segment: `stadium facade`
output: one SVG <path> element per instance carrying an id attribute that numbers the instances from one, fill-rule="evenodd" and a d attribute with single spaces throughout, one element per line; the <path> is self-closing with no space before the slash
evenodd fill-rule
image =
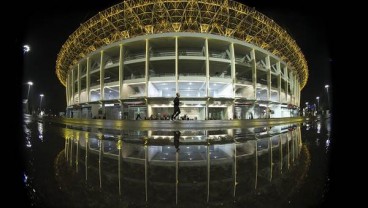
<path id="1" fill-rule="evenodd" d="M 307 63 L 300 49 L 290 35 L 275 22 L 254 9 L 235 1 L 205 0 L 196 1 L 192 0 L 132 0 L 125 1 L 100 12 L 79 27 L 66 41 L 59 52 L 56 63 L 56 73 L 62 84 L 66 87 L 67 117 L 77 118 L 136 119 L 138 114 L 143 119 L 166 119 L 173 113 L 173 99 L 178 91 L 181 95 L 181 115 L 191 119 L 205 120 L 210 119 L 245 119 L 290 117 L 297 116 L 300 103 L 300 93 L 308 78 L 308 70 Z"/>

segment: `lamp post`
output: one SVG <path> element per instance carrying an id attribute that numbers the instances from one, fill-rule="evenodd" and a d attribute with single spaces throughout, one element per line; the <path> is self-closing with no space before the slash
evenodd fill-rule
<path id="1" fill-rule="evenodd" d="M 28 83 L 27 81 L 28 87 L 27 100 L 28 102 L 29 97 L 30 89 L 33 84 L 33 82 L 29 81 Z"/>
<path id="2" fill-rule="evenodd" d="M 325 85 L 326 90 L 327 94 L 328 102 L 328 110 L 330 108 L 330 104 L 329 93 L 328 91 L 329 85 Z"/>
<path id="3" fill-rule="evenodd" d="M 40 94 L 40 111 L 41 113 L 42 101 L 42 100 L 44 96 L 44 94 Z"/>

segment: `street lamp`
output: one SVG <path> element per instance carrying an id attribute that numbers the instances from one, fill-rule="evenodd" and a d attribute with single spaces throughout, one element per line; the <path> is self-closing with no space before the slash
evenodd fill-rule
<path id="1" fill-rule="evenodd" d="M 42 100 L 44 96 L 44 94 L 40 94 L 40 111 L 41 113 Z"/>
<path id="2" fill-rule="evenodd" d="M 317 112 L 318 114 L 319 106 L 319 101 L 320 97 L 318 96 L 316 97 L 317 101 Z"/>
<path id="3" fill-rule="evenodd" d="M 326 90 L 327 94 L 328 102 L 328 108 L 330 108 L 330 104 L 329 93 L 328 91 L 329 85 L 325 85 Z"/>
<path id="4" fill-rule="evenodd" d="M 27 81 L 28 87 L 27 100 L 28 102 L 29 97 L 30 89 L 33 84 L 33 82 L 29 81 L 28 83 Z"/>

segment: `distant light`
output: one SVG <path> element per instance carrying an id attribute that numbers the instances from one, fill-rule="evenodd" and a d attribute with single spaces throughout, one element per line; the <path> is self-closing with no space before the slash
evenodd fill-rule
<path id="1" fill-rule="evenodd" d="M 33 85 L 33 82 L 30 81 L 26 83 L 29 85 Z"/>
<path id="2" fill-rule="evenodd" d="M 325 88 L 329 88 L 329 85 L 325 85 Z"/>
<path id="3" fill-rule="evenodd" d="M 41 97 L 45 96 L 43 95 L 45 94 L 40 94 Z"/>
<path id="4" fill-rule="evenodd" d="M 318 96 L 315 98 L 318 100 L 321 98 Z"/>
<path id="5" fill-rule="evenodd" d="M 23 47 L 24 53 L 26 53 L 30 51 L 30 46 L 28 45 L 24 45 Z"/>

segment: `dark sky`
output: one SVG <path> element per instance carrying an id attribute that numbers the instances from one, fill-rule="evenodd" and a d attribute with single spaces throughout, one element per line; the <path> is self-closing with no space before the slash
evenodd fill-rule
<path id="1" fill-rule="evenodd" d="M 19 45 L 28 44 L 31 46 L 31 52 L 24 55 L 23 60 L 23 78 L 22 87 L 23 93 L 22 97 L 25 99 L 28 87 L 25 83 L 30 80 L 35 82 L 31 89 L 30 98 L 34 105 L 38 107 L 40 100 L 39 94 L 45 94 L 43 105 L 50 109 L 55 113 L 65 110 L 66 106 L 65 95 L 65 88 L 58 80 L 55 71 L 55 64 L 57 55 L 62 45 L 73 31 L 77 29 L 79 25 L 87 20 L 98 12 L 120 2 L 116 0 L 96 1 L 89 1 L 85 0 L 71 1 L 65 0 L 63 1 L 51 1 L 46 4 L 39 3 L 32 1 L 28 1 L 23 4 L 20 12 L 24 17 L 24 21 L 18 22 L 22 27 L 18 28 L 19 33 L 16 41 Z M 326 97 L 325 84 L 331 84 L 330 68 L 333 61 L 330 55 L 329 26 L 331 15 L 328 9 L 317 1 L 313 0 L 305 1 L 292 1 L 292 4 L 283 0 L 278 1 L 260 0 L 243 0 L 242 2 L 247 5 L 255 8 L 278 23 L 282 27 L 294 38 L 306 57 L 309 68 L 309 77 L 307 85 L 302 91 L 301 103 L 310 102 L 316 102 L 316 96 L 321 96 L 321 103 Z"/>

